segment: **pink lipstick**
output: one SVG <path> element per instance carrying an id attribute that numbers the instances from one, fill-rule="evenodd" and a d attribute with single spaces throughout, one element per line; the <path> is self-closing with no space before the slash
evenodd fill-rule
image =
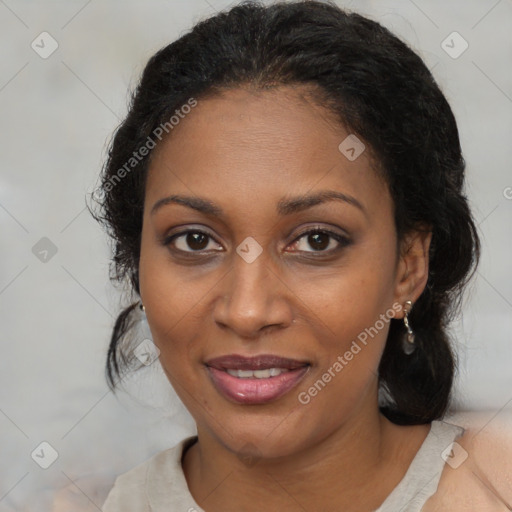
<path id="1" fill-rule="evenodd" d="M 304 377 L 310 366 L 308 362 L 291 359 L 273 355 L 264 354 L 258 356 L 246 357 L 238 355 L 229 355 L 215 358 L 207 361 L 206 366 L 213 383 L 217 390 L 226 398 L 231 401 L 242 404 L 263 404 L 276 400 L 284 395 L 297 385 Z"/>

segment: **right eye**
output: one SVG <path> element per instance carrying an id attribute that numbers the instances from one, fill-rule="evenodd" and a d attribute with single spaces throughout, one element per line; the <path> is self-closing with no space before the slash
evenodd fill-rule
<path id="1" fill-rule="evenodd" d="M 204 231 L 196 229 L 190 230 L 181 231 L 165 238 L 163 242 L 164 246 L 171 246 L 172 251 L 177 251 L 185 253 L 201 253 L 206 251 L 209 244 L 209 240 L 213 242 L 213 237 Z M 215 248 L 214 251 L 219 252 Z"/>

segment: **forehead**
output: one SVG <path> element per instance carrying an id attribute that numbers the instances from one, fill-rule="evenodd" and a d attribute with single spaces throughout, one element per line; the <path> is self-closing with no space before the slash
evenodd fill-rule
<path id="1" fill-rule="evenodd" d="M 305 88 L 281 87 L 273 90 L 255 92 L 244 89 L 229 90 L 220 95 L 198 100 L 197 106 L 181 119 L 166 138 L 155 148 L 149 168 L 146 190 L 147 205 L 150 205 L 166 194 L 180 193 L 205 197 L 224 205 L 256 209 L 258 204 L 264 207 L 267 201 L 274 204 L 287 195 L 294 196 L 317 190 L 331 189 L 354 196 L 370 210 L 379 215 L 378 206 L 385 206 L 387 190 L 379 175 L 373 170 L 369 150 L 358 143 L 352 134 L 335 121 L 334 115 L 310 99 Z"/>

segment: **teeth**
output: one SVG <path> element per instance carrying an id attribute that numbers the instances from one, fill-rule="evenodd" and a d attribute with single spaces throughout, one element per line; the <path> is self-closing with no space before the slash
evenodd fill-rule
<path id="1" fill-rule="evenodd" d="M 249 378 L 253 376 L 253 372 L 249 370 L 238 370 L 238 377 L 243 378 Z"/>
<path id="2" fill-rule="evenodd" d="M 265 369 L 267 370 L 260 370 L 254 371 L 254 376 L 257 378 L 268 378 L 271 376 L 270 369 Z"/>
<path id="3" fill-rule="evenodd" d="M 271 369 L 257 370 L 242 370 L 226 369 L 227 373 L 235 377 L 240 378 L 254 378 L 263 379 L 277 376 L 284 372 L 288 371 L 287 369 L 277 368 L 269 368 Z"/>

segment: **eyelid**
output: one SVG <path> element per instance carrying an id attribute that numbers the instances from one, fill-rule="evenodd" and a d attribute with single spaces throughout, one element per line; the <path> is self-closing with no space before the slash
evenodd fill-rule
<path id="1" fill-rule="evenodd" d="M 323 232 L 343 237 L 348 239 L 349 236 L 343 229 L 341 233 L 339 228 L 330 227 L 329 225 L 314 224 L 308 226 L 302 230 L 295 236 L 295 240 L 306 234 L 313 232 Z"/>

